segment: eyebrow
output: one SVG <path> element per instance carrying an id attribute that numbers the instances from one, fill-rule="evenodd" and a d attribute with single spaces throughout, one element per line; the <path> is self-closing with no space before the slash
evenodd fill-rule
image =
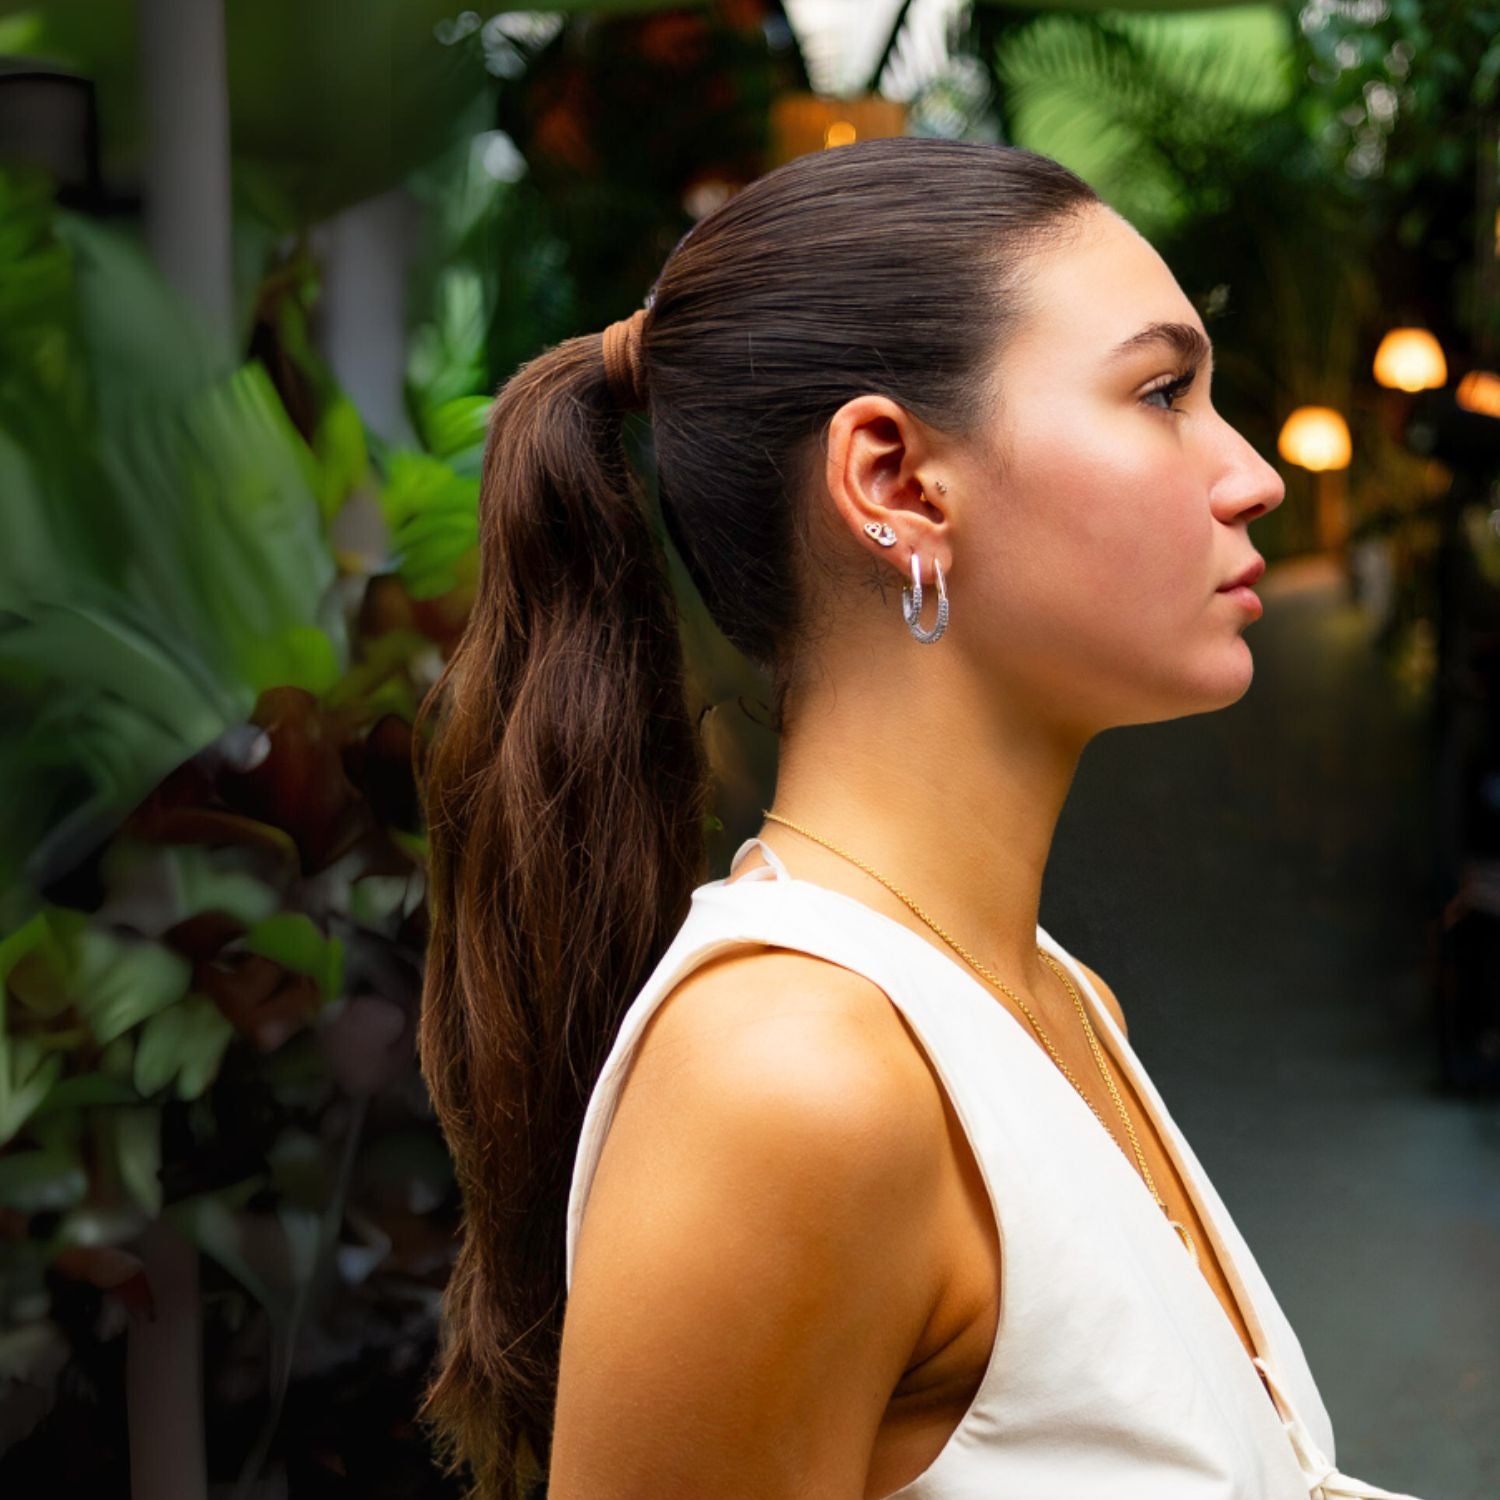
<path id="1" fill-rule="evenodd" d="M 1202 362 L 1206 360 L 1212 362 L 1214 352 L 1212 344 L 1196 326 L 1181 322 L 1160 321 L 1149 324 L 1116 346 L 1109 357 L 1112 362 L 1144 346 L 1159 343 L 1168 344 L 1184 361 Z"/>

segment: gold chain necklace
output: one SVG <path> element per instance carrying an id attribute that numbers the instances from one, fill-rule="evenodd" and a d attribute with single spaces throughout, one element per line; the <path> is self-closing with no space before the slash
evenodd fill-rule
<path id="1" fill-rule="evenodd" d="M 864 862 L 806 828 L 768 810 L 762 810 L 765 817 L 789 827 L 847 859 L 887 887 L 983 977 L 1011 997 L 1027 1017 L 1049 1054 L 1112 1139 L 1105 1120 L 1057 1051 L 1025 1000 L 978 961 L 912 900 Z M 1195 1265 L 1200 1263 L 1197 1248 L 1187 1226 L 1174 1219 L 1156 1186 L 1132 1122 L 1110 1072 L 1086 1010 L 1067 972 L 1040 946 L 1036 951 L 1064 983 L 1080 1016 L 1092 1055 L 1126 1130 L 1141 1176 L 1173 1229 L 1179 1234 Z"/>

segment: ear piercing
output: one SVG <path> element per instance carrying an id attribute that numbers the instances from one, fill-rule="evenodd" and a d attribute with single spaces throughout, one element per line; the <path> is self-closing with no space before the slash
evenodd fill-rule
<path id="1" fill-rule="evenodd" d="M 863 530 L 883 547 L 893 546 L 898 538 L 888 523 L 870 521 L 864 524 Z M 940 493 L 946 493 L 947 487 L 944 481 L 940 479 L 934 481 L 936 490 Z"/>
<path id="2" fill-rule="evenodd" d="M 938 614 L 932 630 L 924 630 L 919 622 L 923 593 L 919 555 L 913 552 L 911 559 L 912 582 L 910 586 L 903 585 L 902 596 L 903 615 L 910 633 L 919 643 L 934 643 L 940 638 L 947 626 L 949 615 L 949 604 L 941 562 L 934 556 L 934 569 L 939 598 Z"/>
<path id="3" fill-rule="evenodd" d="M 935 557 L 933 565 L 939 600 L 938 615 L 934 626 L 930 631 L 921 627 L 919 618 L 923 595 L 922 573 L 919 556 L 914 551 L 910 560 L 912 579 L 910 586 L 902 585 L 902 605 L 905 622 L 913 638 L 924 644 L 936 642 L 944 632 L 948 623 L 949 605 L 944 574 L 941 564 Z M 894 530 L 888 523 L 872 521 L 863 524 L 863 530 L 880 545 L 887 548 L 894 545 L 898 539 Z M 941 481 L 936 481 L 936 487 L 941 490 L 946 488 Z"/>

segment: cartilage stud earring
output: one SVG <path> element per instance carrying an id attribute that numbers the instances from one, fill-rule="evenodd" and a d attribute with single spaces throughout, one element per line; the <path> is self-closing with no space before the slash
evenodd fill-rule
<path id="1" fill-rule="evenodd" d="M 881 545 L 888 548 L 896 543 L 897 537 L 894 531 L 888 523 L 878 523 L 873 521 L 865 523 L 863 530 Z"/>

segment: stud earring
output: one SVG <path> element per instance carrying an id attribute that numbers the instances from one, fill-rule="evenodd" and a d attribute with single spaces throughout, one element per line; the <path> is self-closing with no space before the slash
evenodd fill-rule
<path id="1" fill-rule="evenodd" d="M 864 524 L 863 530 L 882 546 L 887 547 L 894 545 L 897 540 L 896 534 L 888 523 L 879 523 L 871 521 Z"/>
<path id="2" fill-rule="evenodd" d="M 946 493 L 948 487 L 941 479 L 935 481 L 935 487 L 939 493 Z"/>

